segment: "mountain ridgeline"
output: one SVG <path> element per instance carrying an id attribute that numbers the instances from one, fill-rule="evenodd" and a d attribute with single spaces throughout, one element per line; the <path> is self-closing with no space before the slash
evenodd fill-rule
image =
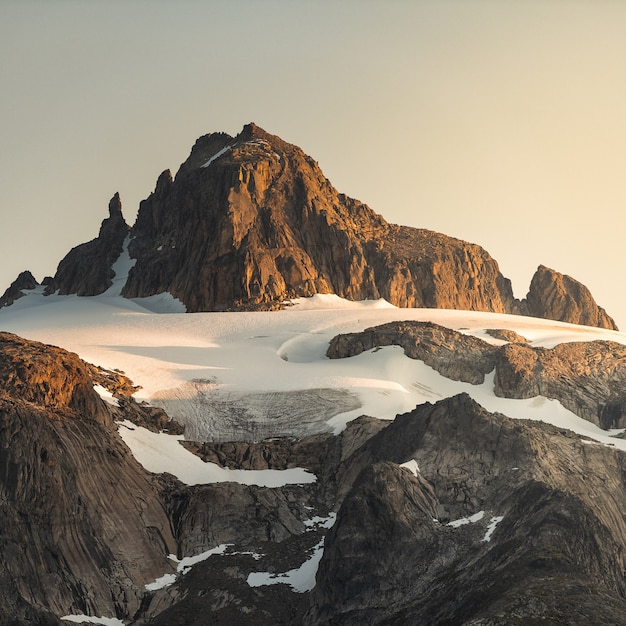
<path id="1" fill-rule="evenodd" d="M 300 149 L 250 123 L 235 138 L 223 133 L 213 133 L 199 138 L 174 178 L 168 169 L 159 176 L 154 192 L 141 202 L 135 225 L 129 229 L 122 216 L 120 196 L 114 195 L 97 239 L 74 248 L 60 263 L 53 279 L 48 280 L 45 293 L 97 295 L 110 288 L 115 273 L 112 267 L 126 246 L 134 264 L 122 289 L 122 296 L 133 298 L 169 292 L 186 306 L 187 311 L 268 310 L 283 307 L 286 300 L 328 292 L 352 300 L 384 298 L 396 306 L 457 309 L 522 314 L 616 330 L 615 322 L 596 303 L 587 288 L 571 278 L 541 266 L 532 281 L 527 298 L 515 300 L 510 281 L 501 274 L 497 262 L 480 246 L 424 229 L 390 224 L 364 204 L 338 192 L 323 174 L 317 163 Z M 0 306 L 7 305 L 22 293 L 15 282 L 0 300 Z"/>

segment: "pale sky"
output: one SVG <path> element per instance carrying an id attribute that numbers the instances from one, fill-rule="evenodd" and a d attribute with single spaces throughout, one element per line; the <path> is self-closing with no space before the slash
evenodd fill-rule
<path id="1" fill-rule="evenodd" d="M 236 134 L 250 120 L 310 153 L 338 190 L 361 200 L 391 222 L 436 230 L 483 246 L 498 261 L 518 297 L 524 297 L 536 267 L 541 263 L 584 282 L 622 329 L 626 330 L 626 296 L 623 292 L 626 173 L 626 2 L 595 0 L 405 0 L 225 0 L 221 1 L 111 0 L 0 0 L 0 251 L 0 293 L 26 268 L 39 280 L 52 273 L 70 248 L 96 236 L 112 194 L 120 191 L 126 219 L 132 226 L 140 200 L 149 195 L 161 170 L 176 171 L 198 137 L 214 130 Z"/>

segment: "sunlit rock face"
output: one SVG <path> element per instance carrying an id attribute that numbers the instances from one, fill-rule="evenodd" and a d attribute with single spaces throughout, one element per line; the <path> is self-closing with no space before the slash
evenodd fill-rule
<path id="1" fill-rule="evenodd" d="M 522 312 L 532 316 L 616 330 L 617 326 L 613 320 L 602 307 L 598 306 L 589 290 L 579 282 L 568 276 L 564 275 L 544 266 L 540 266 L 532 279 L 529 291 L 525 300 L 522 304 Z"/>
<path id="2" fill-rule="evenodd" d="M 316 162 L 300 149 L 250 123 L 234 138 L 219 132 L 200 138 L 174 179 L 167 171 L 160 176 L 153 194 L 142 203 L 132 234 L 131 256 L 137 259 L 123 293 L 129 297 L 168 291 L 185 303 L 189 311 L 280 307 L 285 299 L 322 293 L 334 293 L 352 300 L 384 298 L 397 306 L 454 308 L 507 312 L 516 309 L 510 285 L 500 273 L 496 262 L 481 248 L 434 232 L 389 224 L 365 205 L 338 192 L 325 177 Z"/>

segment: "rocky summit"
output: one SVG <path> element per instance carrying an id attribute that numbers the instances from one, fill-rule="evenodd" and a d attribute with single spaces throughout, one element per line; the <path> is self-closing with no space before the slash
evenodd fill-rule
<path id="1" fill-rule="evenodd" d="M 225 133 L 214 133 L 200 137 L 174 177 L 168 169 L 159 176 L 154 191 L 141 203 L 135 224 L 130 230 L 122 217 L 120 197 L 114 196 L 97 238 L 71 250 L 61 262 L 45 293 L 97 295 L 112 287 L 113 266 L 122 253 L 129 254 L 130 270 L 121 287 L 124 297 L 144 297 L 167 292 L 183 303 L 188 312 L 277 309 L 290 299 L 330 293 L 352 300 L 384 299 L 399 307 L 445 308 L 523 314 L 613 329 L 614 321 L 595 302 L 588 290 L 575 280 L 541 266 L 532 281 L 526 300 L 515 300 L 510 282 L 501 274 L 497 262 L 480 246 L 424 229 L 390 224 L 366 205 L 335 190 L 316 162 L 299 148 L 250 123 L 235 138 Z M 14 284 L 0 300 L 0 305 L 11 304 L 20 285 Z"/>

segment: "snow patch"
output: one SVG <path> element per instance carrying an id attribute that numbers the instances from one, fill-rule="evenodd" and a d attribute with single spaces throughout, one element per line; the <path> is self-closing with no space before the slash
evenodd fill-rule
<path id="1" fill-rule="evenodd" d="M 94 389 L 103 401 L 104 400 L 107 404 L 118 407 L 119 405 L 118 399 L 114 397 L 112 393 L 102 386 L 98 384 L 94 385 Z"/>
<path id="2" fill-rule="evenodd" d="M 214 161 L 215 161 L 228 151 L 231 147 L 231 145 L 227 145 L 227 146 L 220 150 L 210 158 L 200 167 L 205 168 L 209 167 Z"/>
<path id="3" fill-rule="evenodd" d="M 497 526 L 502 520 L 504 516 L 493 516 L 491 519 L 484 537 L 482 542 L 489 542 Z"/>
<path id="4" fill-rule="evenodd" d="M 413 459 L 410 460 L 398 466 L 407 469 L 417 478 L 417 475 L 419 471 L 419 467 L 417 463 L 418 462 Z"/>
<path id="5" fill-rule="evenodd" d="M 123 248 L 120 255 L 111 268 L 114 273 L 114 277 L 112 280 L 112 284 L 101 296 L 107 297 L 120 296 L 123 288 L 126 283 L 130 271 L 136 263 L 136 259 L 131 259 L 128 248 L 131 238 L 128 234 L 123 243 Z"/>
<path id="6" fill-rule="evenodd" d="M 67 615 L 60 618 L 62 620 L 81 624 L 82 623 L 97 624 L 105 626 L 124 626 L 124 622 L 116 618 L 87 616 L 87 615 L 82 614 L 80 615 Z"/>
<path id="7" fill-rule="evenodd" d="M 451 527 L 456 528 L 472 523 L 475 523 L 483 519 L 485 513 L 484 511 L 480 511 L 472 516 L 461 518 L 450 522 L 446 525 Z"/>
<path id="8" fill-rule="evenodd" d="M 256 587 L 277 584 L 288 584 L 296 593 L 305 593 L 310 591 L 315 587 L 317 570 L 323 554 L 324 539 L 322 539 L 314 548 L 311 556 L 299 567 L 280 574 L 273 574 L 269 572 L 253 572 L 248 575 L 247 582 L 250 587 Z"/>
<path id="9" fill-rule="evenodd" d="M 232 544 L 221 544 L 216 547 L 191 557 L 185 557 L 179 560 L 173 555 L 169 555 L 169 558 L 177 563 L 177 571 L 184 575 L 195 565 L 200 562 L 207 560 L 211 555 L 223 555 Z"/>
<path id="10" fill-rule="evenodd" d="M 285 470 L 233 470 L 221 467 L 216 464 L 203 461 L 180 444 L 183 436 L 176 436 L 163 433 L 155 433 L 126 420 L 119 423 L 119 434 L 131 451 L 136 460 L 147 470 L 153 473 L 169 473 L 175 476 L 182 482 L 188 485 L 228 482 L 269 487 L 281 487 L 288 484 L 308 484 L 316 481 L 316 476 L 302 468 L 293 468 Z"/>
<path id="11" fill-rule="evenodd" d="M 376 300 L 352 301 L 333 294 L 316 294 L 310 297 L 295 298 L 286 302 L 286 304 L 296 308 L 301 311 L 308 310 L 333 309 L 398 309 L 383 298 Z"/>
<path id="12" fill-rule="evenodd" d="M 299 567 L 280 574 L 273 574 L 269 572 L 253 572 L 248 575 L 247 582 L 250 587 L 256 587 L 277 584 L 288 584 L 296 593 L 305 593 L 310 591 L 315 587 L 317 570 L 323 554 L 325 538 L 322 538 L 313 548 L 311 556 Z M 334 524 L 336 520 L 336 513 L 332 512 L 325 518 L 317 516 L 304 522 L 305 526 L 330 529 Z"/>
<path id="13" fill-rule="evenodd" d="M 336 520 L 336 513 L 331 511 L 328 516 L 324 518 L 319 516 L 315 516 L 312 518 L 303 521 L 303 523 L 308 530 L 320 528 L 330 529 L 334 524 Z"/>
<path id="14" fill-rule="evenodd" d="M 177 563 L 177 574 L 169 573 L 157 579 L 153 582 L 145 585 L 146 591 L 155 591 L 169 586 L 175 582 L 178 575 L 184 575 L 188 573 L 192 567 L 198 563 L 208 559 L 211 555 L 223 555 L 227 549 L 231 544 L 220 544 L 220 545 L 195 556 L 191 557 L 186 557 L 179 559 L 174 555 L 170 554 L 168 558 Z"/>

